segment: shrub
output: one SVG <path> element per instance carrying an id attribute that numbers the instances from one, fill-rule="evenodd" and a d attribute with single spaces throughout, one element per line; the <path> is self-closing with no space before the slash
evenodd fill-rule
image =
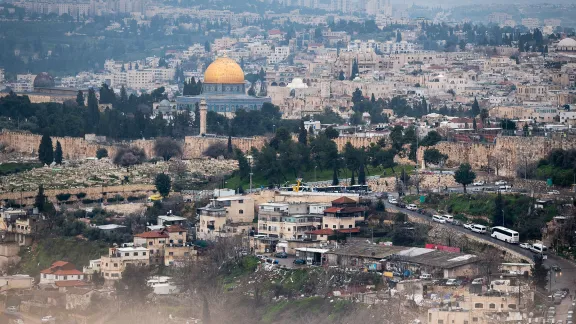
<path id="1" fill-rule="evenodd" d="M 87 194 L 83 192 L 78 193 L 76 195 L 77 199 L 81 199 L 85 198 Z"/>
<path id="2" fill-rule="evenodd" d="M 69 193 L 60 193 L 62 194 L 57 194 L 56 197 L 58 201 L 67 201 L 71 196 L 71 194 Z"/>

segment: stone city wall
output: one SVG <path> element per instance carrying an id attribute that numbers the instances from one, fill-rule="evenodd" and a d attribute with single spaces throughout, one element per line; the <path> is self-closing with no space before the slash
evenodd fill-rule
<path id="1" fill-rule="evenodd" d="M 74 160 L 95 157 L 98 149 L 103 148 L 107 150 L 110 157 L 114 155 L 119 146 L 124 145 L 132 145 L 143 149 L 149 158 L 155 156 L 154 149 L 154 140 L 138 140 L 127 142 L 121 142 L 102 144 L 89 141 L 79 137 L 51 137 L 55 148 L 57 140 L 61 143 L 65 160 L 66 159 Z M 34 134 L 21 132 L 3 131 L 0 135 L 0 142 L 5 144 L 10 148 L 20 153 L 32 155 L 37 155 L 39 145 L 42 136 Z M 211 145 L 217 142 L 227 143 L 227 137 L 209 137 L 187 136 L 184 140 L 184 158 L 189 159 L 202 158 L 205 150 Z M 244 152 L 248 152 L 253 147 L 259 149 L 264 146 L 268 138 L 263 136 L 258 136 L 250 138 L 232 138 L 232 144 Z M 367 146 L 378 141 L 379 137 L 371 138 L 341 137 L 334 140 L 340 152 L 348 141 L 355 147 Z"/>
<path id="2" fill-rule="evenodd" d="M 448 155 L 446 166 L 451 167 L 455 167 L 462 163 L 470 163 L 473 169 L 477 169 L 490 166 L 494 171 L 498 165 L 499 176 L 515 177 L 518 167 L 526 163 L 530 164 L 546 157 L 548 153 L 554 149 L 576 149 L 576 138 L 572 137 L 555 136 L 549 137 L 520 137 L 498 136 L 494 144 L 451 142 L 440 142 L 433 147 L 437 149 L 442 153 Z M 423 154 L 426 147 L 420 147 L 417 154 L 419 161 L 423 161 Z"/>
<path id="3" fill-rule="evenodd" d="M 55 195 L 62 194 L 71 194 L 69 201 L 74 201 L 78 200 L 75 194 L 82 193 L 86 193 L 86 197 L 81 199 L 90 199 L 94 200 L 102 198 L 102 193 L 106 192 L 106 198 L 114 198 L 117 194 L 126 198 L 129 196 L 137 196 L 144 195 L 148 196 L 152 195 L 155 189 L 155 185 L 149 185 L 141 184 L 139 185 L 126 185 L 122 186 L 96 187 L 74 188 L 53 190 L 45 190 L 45 194 L 52 203 L 59 203 Z M 8 192 L 0 194 L 0 200 L 14 200 L 15 202 L 30 205 L 34 204 L 34 201 L 37 191 L 29 191 L 25 192 Z"/>

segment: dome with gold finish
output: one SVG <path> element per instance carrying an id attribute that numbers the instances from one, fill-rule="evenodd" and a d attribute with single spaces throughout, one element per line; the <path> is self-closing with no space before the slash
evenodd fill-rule
<path id="1" fill-rule="evenodd" d="M 220 57 L 210 64 L 206 70 L 204 76 L 204 83 L 215 84 L 244 84 L 245 80 L 243 71 L 239 64 L 238 64 L 233 60 L 227 57 Z"/>

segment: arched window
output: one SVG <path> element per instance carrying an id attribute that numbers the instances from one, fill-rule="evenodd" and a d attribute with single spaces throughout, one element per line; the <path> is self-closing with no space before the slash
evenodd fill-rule
<path id="1" fill-rule="evenodd" d="M 481 303 L 475 303 L 475 308 L 478 309 L 479 309 L 483 308 L 483 304 Z"/>
<path id="2" fill-rule="evenodd" d="M 241 208 L 239 211 L 239 214 L 243 214 L 243 210 Z"/>

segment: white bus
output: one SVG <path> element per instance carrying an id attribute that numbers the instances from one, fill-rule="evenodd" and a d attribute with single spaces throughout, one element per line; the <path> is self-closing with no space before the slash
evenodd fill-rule
<path id="1" fill-rule="evenodd" d="M 513 230 L 500 226 L 496 226 L 492 228 L 491 237 L 504 241 L 508 243 L 516 244 L 519 243 L 519 233 Z"/>
<path id="2" fill-rule="evenodd" d="M 486 226 L 477 224 L 473 224 L 471 228 L 471 231 L 482 234 L 486 233 Z"/>
<path id="3" fill-rule="evenodd" d="M 547 248 L 545 245 L 538 243 L 536 243 L 531 245 L 530 250 L 534 253 L 545 255 L 547 254 Z"/>

